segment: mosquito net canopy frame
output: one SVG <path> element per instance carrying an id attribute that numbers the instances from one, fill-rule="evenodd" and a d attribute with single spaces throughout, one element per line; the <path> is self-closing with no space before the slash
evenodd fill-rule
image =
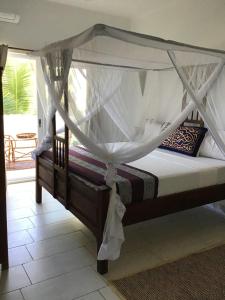
<path id="1" fill-rule="evenodd" d="M 124 239 L 123 229 L 121 221 L 125 212 L 125 207 L 116 191 L 115 182 L 117 164 L 128 163 L 146 155 L 158 147 L 165 138 L 183 122 L 193 110 L 197 109 L 221 151 L 225 154 L 225 145 L 224 141 L 225 125 L 221 109 L 221 105 L 225 108 L 225 98 L 217 97 L 218 94 L 224 93 L 224 84 L 218 84 L 219 80 L 224 80 L 225 66 L 225 51 L 207 49 L 178 43 L 98 24 L 76 36 L 50 45 L 35 53 L 39 58 L 42 70 L 48 89 L 47 96 L 51 105 L 47 106 L 48 125 L 56 110 L 69 129 L 83 145 L 107 164 L 106 184 L 112 188 L 104 234 L 103 242 L 98 254 L 98 259 L 116 259 L 120 253 L 120 247 Z M 50 146 L 50 125 L 47 135 L 35 154 L 39 154 Z M 68 99 L 68 110 L 64 109 L 63 96 L 66 91 Z M 210 107 L 206 106 L 203 99 L 210 94 Z M 186 105 L 182 105 L 185 92 L 188 94 Z"/>

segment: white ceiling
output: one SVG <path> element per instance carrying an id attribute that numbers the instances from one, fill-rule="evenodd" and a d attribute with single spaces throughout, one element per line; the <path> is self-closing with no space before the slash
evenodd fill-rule
<path id="1" fill-rule="evenodd" d="M 47 1 L 60 3 L 62 4 L 74 6 L 94 11 L 112 15 L 124 17 L 128 18 L 132 18 L 141 17 L 139 16 L 146 13 L 146 12 L 150 13 L 154 13 L 168 8 L 175 5 L 174 4 L 186 0 L 47 0 Z"/>

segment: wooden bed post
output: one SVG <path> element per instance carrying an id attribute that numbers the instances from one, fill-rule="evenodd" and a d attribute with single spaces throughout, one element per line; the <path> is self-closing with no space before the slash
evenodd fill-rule
<path id="1" fill-rule="evenodd" d="M 53 180 L 52 184 L 53 192 L 53 197 L 56 198 L 56 174 L 55 165 L 57 162 L 57 155 L 56 150 L 57 152 L 56 145 L 56 116 L 55 113 L 52 119 L 52 147 L 53 163 Z"/>
<path id="2" fill-rule="evenodd" d="M 102 275 L 108 273 L 108 260 L 97 260 L 97 272 Z M 99 244 L 97 246 L 97 250 L 99 250 L 101 245 L 102 241 L 99 241 Z"/>
<path id="3" fill-rule="evenodd" d="M 4 114 L 3 107 L 3 100 L 2 81 L 3 69 L 4 68 L 0 67 L 0 142 L 1 140 L 0 147 L 0 200 L 0 262 L 2 265 L 2 269 L 7 269 L 8 267 L 8 249 L 7 228 L 7 222 L 6 201 L 6 183 L 5 166 L 4 145 L 4 125 L 3 112 Z"/>
<path id="4" fill-rule="evenodd" d="M 53 161 L 52 170 L 53 168 L 52 189 L 52 193 L 54 198 L 60 197 L 64 199 L 63 203 L 66 209 L 69 209 L 69 201 L 68 192 L 69 184 L 68 167 L 69 145 L 69 131 L 67 126 L 65 125 L 64 129 L 65 133 L 64 137 L 57 136 L 56 125 L 56 115 L 53 116 L 52 123 L 52 145 Z M 66 83 L 64 94 L 64 105 L 65 111 L 68 111 L 68 84 Z M 63 194 L 59 195 L 57 184 L 58 176 L 61 176 L 63 179 Z M 40 193 L 38 183 L 37 185 L 37 193 Z"/>
<path id="5" fill-rule="evenodd" d="M 65 124 L 65 156 L 64 160 L 65 164 L 64 168 L 65 170 L 65 207 L 67 209 L 69 209 L 69 199 L 68 195 L 69 185 L 68 166 L 69 158 L 68 160 L 69 154 L 69 131 L 67 126 Z M 67 82 L 65 87 L 64 96 L 64 103 L 65 111 L 68 112 L 68 82 Z"/>
<path id="6" fill-rule="evenodd" d="M 107 216 L 109 201 L 109 192 L 107 192 L 103 194 L 105 195 L 99 199 L 98 212 L 97 214 L 98 218 L 98 227 L 97 225 L 98 230 L 97 237 L 96 236 L 97 242 L 97 254 L 101 246 L 103 240 L 103 236 L 105 224 Z M 102 275 L 108 272 L 108 260 L 97 260 L 97 269 L 98 273 L 102 274 Z"/>

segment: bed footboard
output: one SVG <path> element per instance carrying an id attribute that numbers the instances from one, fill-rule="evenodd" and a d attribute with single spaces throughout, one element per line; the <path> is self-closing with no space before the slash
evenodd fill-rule
<path id="1" fill-rule="evenodd" d="M 104 228 L 107 215 L 109 200 L 109 190 L 97 191 L 92 188 L 87 186 L 81 181 L 76 179 L 75 175 L 70 175 L 70 184 L 69 195 L 71 207 L 70 208 L 74 215 L 92 231 L 96 238 L 97 246 L 97 254 L 102 243 L 103 237 Z M 97 270 L 100 274 L 104 274 L 108 272 L 108 260 L 97 260 Z"/>
<path id="2" fill-rule="evenodd" d="M 66 208 L 71 212 L 85 225 L 86 225 L 96 238 L 97 246 L 97 253 L 102 243 L 105 221 L 106 219 L 109 201 L 109 189 L 97 190 L 86 184 L 76 176 L 73 174 L 69 174 L 69 178 L 67 186 L 68 190 L 68 202 L 69 204 Z M 66 207 L 65 194 L 65 177 L 60 172 L 60 170 L 56 170 L 55 175 L 55 184 L 53 178 L 53 167 L 51 162 L 41 157 L 37 157 L 36 164 L 36 203 L 42 203 L 42 186 L 61 203 Z M 108 260 L 97 260 L 97 269 L 100 274 L 104 274 L 108 272 Z"/>

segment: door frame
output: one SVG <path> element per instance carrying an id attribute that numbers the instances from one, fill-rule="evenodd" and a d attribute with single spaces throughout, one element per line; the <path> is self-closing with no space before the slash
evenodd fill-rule
<path id="1" fill-rule="evenodd" d="M 9 265 L 8 260 L 8 247 L 7 228 L 7 224 L 6 191 L 6 179 L 5 164 L 4 143 L 4 127 L 3 96 L 2 81 L 3 71 L 3 67 L 0 67 L 0 142 L 0 167 L 1 165 L 0 172 L 0 264 L 2 264 L 2 269 L 7 269 Z"/>

